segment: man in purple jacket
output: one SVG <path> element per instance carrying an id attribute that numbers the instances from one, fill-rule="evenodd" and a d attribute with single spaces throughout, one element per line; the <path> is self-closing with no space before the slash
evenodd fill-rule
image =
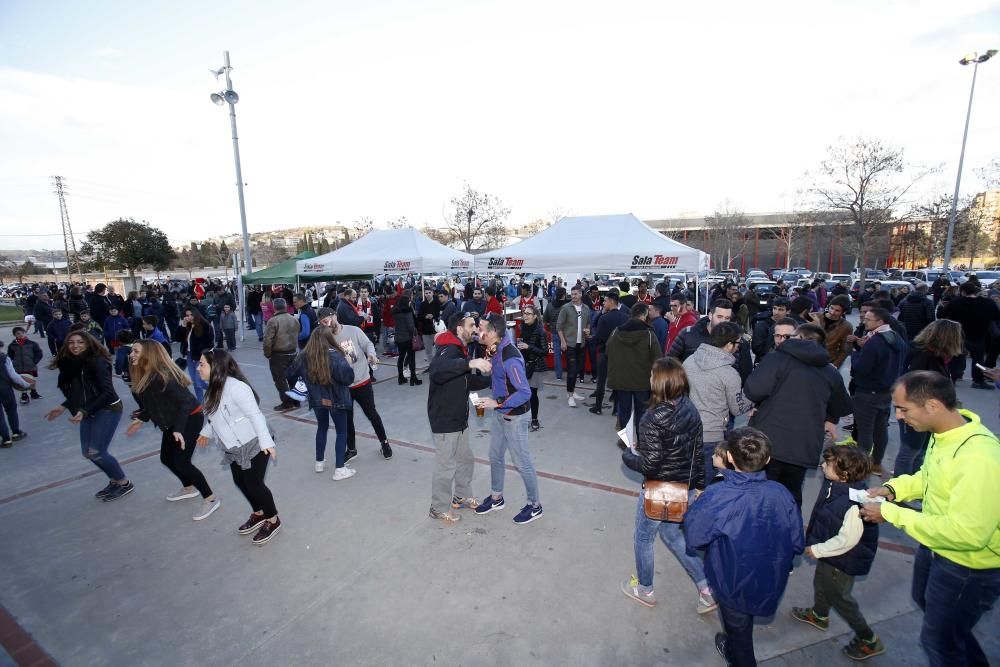
<path id="1" fill-rule="evenodd" d="M 478 515 L 504 508 L 503 490 L 505 473 L 505 454 L 509 450 L 514 465 L 524 481 L 528 502 L 514 518 L 515 524 L 526 524 L 540 517 L 543 511 L 539 501 L 537 476 L 532 459 L 527 447 L 531 390 L 528 383 L 523 357 L 511 340 L 502 315 L 490 314 L 480 319 L 479 341 L 491 355 L 491 383 L 493 398 L 480 398 L 478 406 L 494 410 L 491 432 L 490 459 L 492 493 L 475 510 Z"/>

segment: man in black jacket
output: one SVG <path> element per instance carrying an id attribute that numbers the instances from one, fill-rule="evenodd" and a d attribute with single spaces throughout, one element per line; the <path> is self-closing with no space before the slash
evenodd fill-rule
<path id="1" fill-rule="evenodd" d="M 776 296 L 771 300 L 771 311 L 758 313 L 753 322 L 751 349 L 755 358 L 755 363 L 759 364 L 765 355 L 774 348 L 773 330 L 776 322 L 787 317 L 790 306 L 790 300 L 786 297 Z"/>
<path id="2" fill-rule="evenodd" d="M 731 321 L 733 303 L 726 299 L 718 299 L 712 303 L 708 316 L 703 317 L 695 324 L 683 330 L 678 334 L 666 356 L 674 357 L 682 362 L 692 355 L 701 344 L 710 342 L 712 328 L 715 324 Z M 734 366 L 740 374 L 742 383 L 746 381 L 753 367 L 748 346 L 744 340 L 735 353 Z"/>
<path id="3" fill-rule="evenodd" d="M 914 338 L 929 324 L 935 320 L 934 308 L 932 300 L 928 298 L 928 287 L 926 283 L 920 282 L 915 286 L 915 290 L 904 298 L 898 305 L 899 313 L 898 319 L 905 327 L 910 341 Z"/>
<path id="4" fill-rule="evenodd" d="M 603 305 L 603 312 L 598 316 L 596 332 L 593 338 L 597 354 L 597 387 L 594 393 L 595 403 L 589 410 L 592 414 L 601 415 L 608 370 L 607 358 L 605 346 L 612 333 L 629 319 L 629 314 L 620 307 L 620 297 L 613 289 L 605 297 Z"/>
<path id="5" fill-rule="evenodd" d="M 824 442 L 824 430 L 833 433 L 836 421 L 852 412 L 852 405 L 839 372 L 830 363 L 828 353 L 823 344 L 799 338 L 791 338 L 764 357 L 745 382 L 743 390 L 746 397 L 758 405 L 748 425 L 764 432 L 772 442 L 771 460 L 766 467 L 767 478 L 783 484 L 792 494 L 800 508 L 802 500 L 802 486 L 806 472 L 818 465 Z"/>
<path id="6" fill-rule="evenodd" d="M 973 365 L 972 370 L 973 387 L 980 389 L 994 389 L 993 384 L 985 381 L 983 373 L 976 365 L 984 362 L 989 340 L 989 330 L 991 323 L 1000 322 L 1000 310 L 992 299 L 979 296 L 980 287 L 978 282 L 968 281 L 960 286 L 960 297 L 951 301 L 945 313 L 946 317 L 961 323 L 965 338 L 966 348 Z"/>
<path id="7" fill-rule="evenodd" d="M 630 310 L 633 305 L 637 302 L 637 297 L 631 293 L 631 284 L 626 280 L 619 282 L 619 293 L 621 305 L 625 307 L 626 310 Z"/>
<path id="8" fill-rule="evenodd" d="M 468 346 L 476 330 L 475 319 L 457 313 L 448 323 L 449 329 L 437 337 L 435 353 L 429 367 L 428 415 L 436 452 L 434 473 L 432 479 L 432 500 L 429 517 L 453 524 L 461 518 L 450 509 L 476 508 L 479 504 L 471 489 L 474 467 L 474 456 L 469 445 L 468 425 L 469 409 L 469 391 L 484 389 L 490 386 L 491 363 L 485 359 L 469 359 Z"/>

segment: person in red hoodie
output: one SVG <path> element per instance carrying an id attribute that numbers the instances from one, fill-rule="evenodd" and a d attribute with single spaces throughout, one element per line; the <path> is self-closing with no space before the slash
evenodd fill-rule
<path id="1" fill-rule="evenodd" d="M 682 293 L 677 293 L 670 296 L 670 311 L 663 316 L 669 321 L 668 336 L 664 352 L 669 351 L 677 335 L 684 329 L 697 323 L 698 319 L 697 315 L 693 312 L 691 302 Z"/>
<path id="2" fill-rule="evenodd" d="M 494 287 L 489 287 L 485 290 L 488 296 L 487 309 L 487 313 L 494 313 L 500 315 L 504 315 L 504 310 L 503 306 L 496 296 L 496 291 Z"/>
<path id="3" fill-rule="evenodd" d="M 384 305 L 382 310 L 383 352 L 386 356 L 393 357 L 398 356 L 398 351 L 394 341 L 395 318 L 392 311 L 399 299 L 403 289 L 396 290 L 388 286 L 384 292 L 383 303 Z"/>

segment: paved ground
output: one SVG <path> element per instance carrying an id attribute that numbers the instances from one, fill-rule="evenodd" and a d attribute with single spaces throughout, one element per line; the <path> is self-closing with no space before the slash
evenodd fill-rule
<path id="1" fill-rule="evenodd" d="M 0 522 L 4 527 L 0 556 L 0 602 L 61 665 L 205 665 L 438 664 L 449 665 L 719 665 L 711 640 L 720 625 L 716 615 L 697 616 L 695 588 L 665 547 L 657 546 L 655 586 L 660 605 L 651 611 L 628 600 L 619 591 L 619 581 L 633 571 L 632 532 L 639 478 L 622 466 L 613 436 L 613 418 L 566 407 L 564 390 L 555 384 L 545 387 L 540 417 L 545 428 L 529 437 L 539 471 L 544 517 L 527 527 L 510 522 L 525 495 L 517 472 L 508 472 L 506 497 L 512 508 L 480 518 L 466 512 L 458 525 L 446 527 L 427 518 L 433 460 L 425 408 L 426 387 L 397 386 L 393 368 L 379 368 L 376 397 L 396 453 L 391 461 L 382 460 L 367 421 L 359 414 L 358 475 L 342 483 L 312 472 L 314 426 L 307 410 L 268 418 L 279 434 L 279 464 L 268 473 L 284 526 L 274 541 L 259 549 L 234 532 L 249 512 L 214 449 L 200 450 L 195 459 L 223 501 L 221 509 L 203 523 L 190 520 L 196 501 L 164 502 L 178 484 L 157 459 L 159 440 L 151 426 L 129 439 L 121 426 L 112 450 L 137 486 L 136 493 L 109 505 L 91 497 L 105 482 L 80 455 L 77 431 L 64 420 L 44 423 L 40 415 L 57 403 L 53 372 L 43 372 L 39 388 L 45 399 L 19 410 L 29 438 L 0 453 Z M 866 614 L 889 646 L 889 654 L 871 662 L 895 665 L 926 665 L 917 643 L 920 615 L 908 598 L 913 542 L 888 527 L 872 573 L 855 588 Z M 804 562 L 794 571 L 778 615 L 755 629 L 758 658 L 770 665 L 850 664 L 838 649 L 850 639 L 846 624 L 835 618 L 826 635 L 790 619 L 788 609 L 811 602 L 812 565 Z M 277 398 L 253 335 L 235 354 L 269 407 Z M 964 381 L 959 394 L 996 430 L 998 393 L 972 391 Z M 995 609 L 978 627 L 993 659 L 1000 661 Z M 488 421 L 473 419 L 473 449 L 483 463 L 488 451 Z M 474 487 L 481 496 L 489 492 L 489 467 L 477 465 Z M 805 497 L 814 498 L 820 481 L 810 472 Z M 887 459 L 891 462 L 896 450 L 895 430 Z M 0 340 L 11 340 L 8 328 L 0 330 Z"/>

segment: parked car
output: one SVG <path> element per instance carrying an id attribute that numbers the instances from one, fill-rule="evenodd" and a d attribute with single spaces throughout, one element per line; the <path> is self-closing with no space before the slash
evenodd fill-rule
<path id="1" fill-rule="evenodd" d="M 784 272 L 780 274 L 779 278 L 784 281 L 789 288 L 797 284 L 797 282 L 803 278 L 801 274 L 794 272 Z"/>
<path id="2" fill-rule="evenodd" d="M 977 271 L 973 272 L 970 272 L 970 275 L 974 275 L 980 283 L 982 287 L 986 288 L 990 286 L 1000 278 L 1000 271 Z"/>
<path id="3" fill-rule="evenodd" d="M 767 306 L 769 300 L 774 294 L 777 283 L 771 280 L 755 280 L 747 280 L 747 288 L 752 288 L 759 298 L 759 304 L 762 306 Z"/>
<path id="4" fill-rule="evenodd" d="M 764 271 L 758 270 L 752 270 L 748 272 L 746 279 L 748 283 L 753 280 L 767 281 L 769 279 L 767 275 Z"/>
<path id="5" fill-rule="evenodd" d="M 914 286 L 908 281 L 902 280 L 878 280 L 880 290 L 890 291 L 895 288 L 907 288 L 909 291 Z M 850 290 L 850 295 L 853 302 L 857 302 L 860 291 L 861 280 L 855 280 Z M 866 280 L 866 285 L 875 281 L 870 280 Z"/>
<path id="6" fill-rule="evenodd" d="M 798 273 L 801 277 L 806 278 L 812 278 L 813 272 L 807 268 L 803 267 L 794 267 L 789 270 L 792 272 Z"/>

